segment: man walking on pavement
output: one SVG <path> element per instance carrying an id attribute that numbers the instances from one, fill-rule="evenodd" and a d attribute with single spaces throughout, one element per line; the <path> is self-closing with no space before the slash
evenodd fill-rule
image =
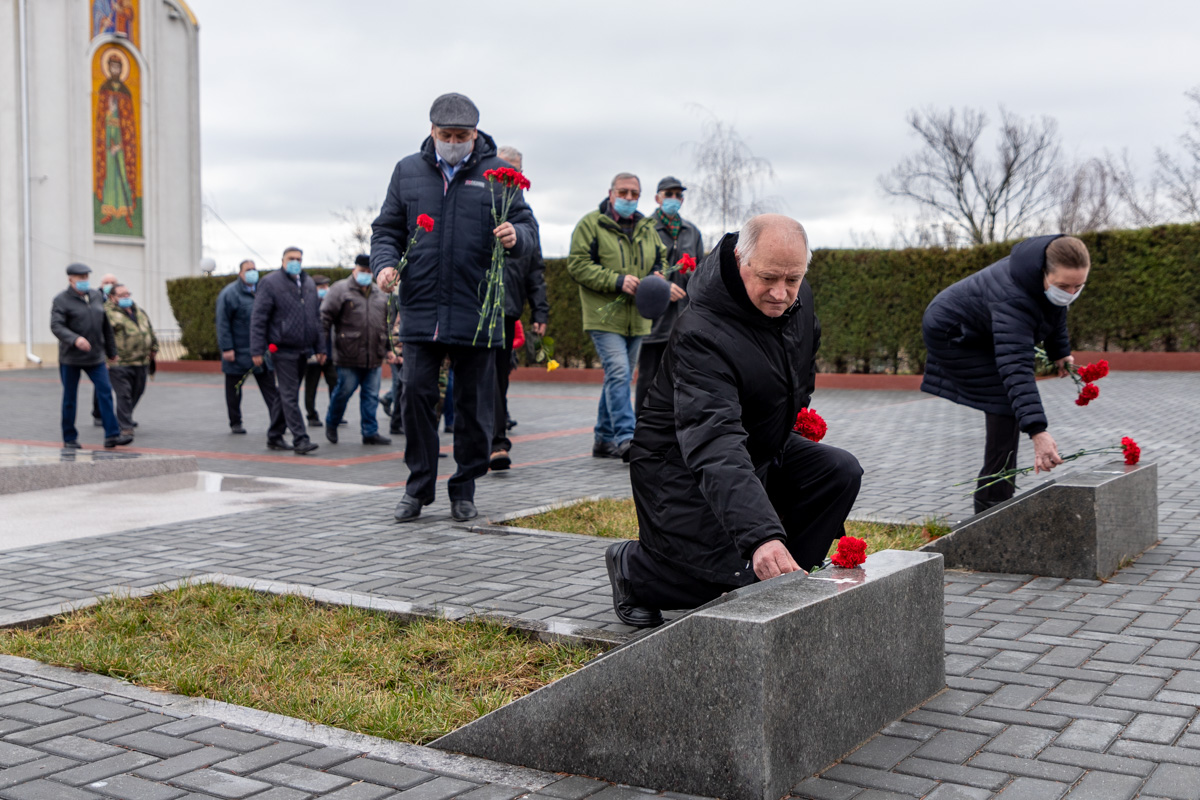
<path id="1" fill-rule="evenodd" d="M 355 268 L 350 276 L 333 284 L 321 305 L 321 320 L 324 338 L 330 343 L 336 365 L 337 381 L 331 396 L 326 422 L 326 438 L 332 443 L 338 443 L 338 427 L 350 399 L 356 390 L 361 388 L 360 407 L 362 442 L 367 445 L 391 445 L 391 439 L 378 433 L 376 415 L 383 362 L 389 353 L 387 322 L 387 294 L 373 286 L 373 277 L 367 255 L 356 257 Z"/>
<path id="2" fill-rule="evenodd" d="M 156 359 L 158 344 L 152 325 L 145 311 L 134 302 L 130 288 L 118 282 L 111 291 L 112 301 L 107 304 L 107 316 L 114 333 L 117 355 L 109 361 L 110 380 L 116 400 L 116 412 L 122 435 L 134 436 L 133 411 L 145 390 L 149 372 Z"/>
<path id="3" fill-rule="evenodd" d="M 396 269 L 413 235 L 419 215 L 429 215 L 436 227 L 418 237 L 408 257 L 400 288 L 400 340 L 405 344 L 402 409 L 406 437 L 405 460 L 410 472 L 404 497 L 394 510 L 397 521 L 414 521 L 435 498 L 439 444 L 436 414 L 439 369 L 448 355 L 454 370 L 454 457 L 458 468 L 447 484 L 453 519 L 463 522 L 479 515 L 474 504 L 475 480 L 488 472 L 494 414 L 495 358 L 492 350 L 504 346 L 500 338 L 476 337 L 481 311 L 477 291 L 490 266 L 495 240 L 516 257 L 526 255 L 537 242 L 537 226 L 520 192 L 514 197 L 506 222 L 496 226 L 492 220 L 492 195 L 484 172 L 507 165 L 497 157 L 494 139 L 478 129 L 479 110 L 469 98 L 454 92 L 437 97 L 430 110 L 431 133 L 418 152 L 403 159 L 395 167 L 381 211 L 372 226 L 371 265 L 379 287 L 387 293 L 401 277 Z"/>
<path id="4" fill-rule="evenodd" d="M 296 247 L 287 247 L 283 254 L 283 268 L 269 274 L 259 281 L 251 317 L 251 353 L 253 366 L 263 366 L 265 356 L 270 352 L 274 365 L 283 415 L 294 439 L 290 446 L 281 440 L 267 440 L 271 449 L 292 449 L 298 455 L 310 453 L 319 447 L 309 439 L 299 401 L 299 392 L 307 359 L 315 353 L 319 364 L 325 361 L 325 342 L 320 323 L 319 302 L 315 282 L 302 268 L 302 251 Z"/>
<path id="5" fill-rule="evenodd" d="M 251 357 L 250 332 L 253 307 L 260 275 L 253 260 L 244 260 L 239 267 L 239 277 L 227 285 L 218 296 L 216 307 L 216 323 L 218 346 L 222 353 L 221 365 L 225 381 L 225 395 L 231 434 L 246 434 L 241 411 L 242 385 L 251 370 L 269 413 L 268 445 L 276 449 L 290 449 L 284 439 L 286 425 L 276 384 L 273 361 L 268 353 L 261 365 L 256 365 Z"/>

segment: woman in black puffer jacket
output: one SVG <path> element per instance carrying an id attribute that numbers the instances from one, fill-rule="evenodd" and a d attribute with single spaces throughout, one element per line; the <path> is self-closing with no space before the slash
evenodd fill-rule
<path id="1" fill-rule="evenodd" d="M 986 413 L 985 459 L 980 477 L 1014 467 L 1021 432 L 1031 436 L 1035 451 L 1035 472 L 1048 471 L 1062 462 L 1048 426 L 1034 377 L 1034 347 L 1041 343 L 1062 375 L 1072 360 L 1066 322 L 1067 306 L 1078 297 L 1087 279 L 1091 259 L 1085 245 L 1078 238 L 1055 235 L 1030 238 L 1016 245 L 1009 256 L 941 291 L 927 307 L 923 320 L 923 336 L 928 352 L 922 390 Z M 976 514 L 1013 496 L 1016 482 L 1009 480 L 975 490 Z"/>

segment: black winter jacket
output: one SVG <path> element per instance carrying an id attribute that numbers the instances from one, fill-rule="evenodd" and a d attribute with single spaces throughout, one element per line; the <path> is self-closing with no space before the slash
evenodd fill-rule
<path id="1" fill-rule="evenodd" d="M 386 267 L 395 268 L 408 246 L 420 214 L 427 214 L 435 220 L 432 232 L 421 232 L 406 265 L 400 289 L 401 317 L 400 341 L 408 342 L 438 341 L 471 347 L 475 342 L 482 301 L 480 286 L 490 265 L 493 243 L 492 192 L 499 207 L 501 191 L 482 177 L 486 170 L 508 166 L 497 156 L 494 140 L 480 130 L 473 152 L 448 182 L 438 165 L 433 138 L 427 137 L 419 152 L 401 160 L 395 167 L 380 214 L 372 223 L 371 268 L 376 275 Z M 507 254 L 518 257 L 526 255 L 537 243 L 537 226 L 520 192 L 511 207 L 508 219 L 517 232 L 517 243 Z M 497 339 L 492 346 L 501 348 L 502 342 Z"/>
<path id="2" fill-rule="evenodd" d="M 759 545 L 771 540 L 786 541 L 786 533 L 770 502 L 765 487 L 767 469 L 784 448 L 800 409 L 808 406 L 815 383 L 815 355 L 819 346 L 820 330 L 808 281 L 803 282 L 796 302 L 781 318 L 768 318 L 750 302 L 733 256 L 737 233 L 727 234 L 691 277 L 690 305 L 678 320 L 640 414 L 631 451 L 631 482 L 636 487 L 652 487 L 653 502 L 639 502 L 640 541 L 654 554 L 696 577 L 724 584 L 745 585 L 757 580 L 746 564 Z"/>
<path id="3" fill-rule="evenodd" d="M 1047 421 L 1034 377 L 1034 346 L 1043 342 L 1049 359 L 1057 360 L 1071 354 L 1066 321 L 1066 308 L 1053 305 L 1044 296 L 1045 249 L 1059 234 L 1028 239 L 1017 244 L 1009 256 L 954 284 L 937 294 L 924 313 L 922 331 L 928 353 L 921 390 L 991 414 L 1017 417 L 1020 429 L 1031 436 L 1047 429 Z"/>
<path id="4" fill-rule="evenodd" d="M 320 321 L 320 304 L 315 283 L 307 272 L 301 272 L 299 287 L 295 278 L 282 269 L 266 274 L 257 285 L 251 320 L 251 354 L 258 357 L 267 353 L 269 344 L 274 344 L 283 353 L 305 357 L 326 352 L 326 344 Z"/>
<path id="5" fill-rule="evenodd" d="M 254 367 L 251 359 L 250 344 L 250 334 L 251 320 L 256 293 L 247 290 L 240 278 L 235 278 L 218 295 L 216 306 L 216 325 L 218 349 L 223 352 L 230 350 L 235 351 L 235 361 L 221 360 L 222 373 L 241 376 L 252 369 L 259 373 L 264 367 Z"/>
<path id="6" fill-rule="evenodd" d="M 540 239 L 531 250 L 523 256 L 508 255 L 505 264 L 505 315 L 509 318 L 521 318 L 527 301 L 530 307 L 534 323 L 549 323 L 549 307 L 545 277 L 545 267 L 541 250 Z"/>
<path id="7" fill-rule="evenodd" d="M 678 238 L 672 239 L 666 226 L 656 213 L 655 218 L 656 230 L 667 249 L 666 267 L 673 267 L 685 253 L 690 255 L 699 263 L 704 257 L 704 246 L 701 232 L 693 223 L 683 220 Z M 670 303 L 665 313 L 654 320 L 650 334 L 643 339 L 643 346 L 647 344 L 666 344 L 676 321 L 689 304 L 689 298 L 686 296 L 677 301 Z M 677 271 L 666 277 L 669 281 L 678 285 L 686 291 L 691 274 Z"/>
<path id="8" fill-rule="evenodd" d="M 59 364 L 73 366 L 95 366 L 117 356 L 114 332 L 107 316 L 104 295 L 93 288 L 82 294 L 69 287 L 55 297 L 52 304 L 51 321 L 51 330 L 59 341 Z M 86 353 L 74 346 L 75 340 L 81 336 L 89 342 L 91 349 Z"/>

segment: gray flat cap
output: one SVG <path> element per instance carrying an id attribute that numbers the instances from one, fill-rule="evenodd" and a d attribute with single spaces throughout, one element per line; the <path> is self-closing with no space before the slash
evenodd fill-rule
<path id="1" fill-rule="evenodd" d="M 84 264 L 76 262 L 68 265 L 66 269 L 66 275 L 88 275 L 92 271 L 91 268 Z"/>
<path id="2" fill-rule="evenodd" d="M 432 124 L 440 128 L 477 128 L 479 117 L 479 111 L 473 102 L 464 95 L 456 93 L 448 93 L 440 96 L 433 102 L 430 112 L 430 120 Z"/>

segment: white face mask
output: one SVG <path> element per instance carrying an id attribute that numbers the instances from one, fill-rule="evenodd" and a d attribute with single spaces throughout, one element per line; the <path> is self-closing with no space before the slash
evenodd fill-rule
<path id="1" fill-rule="evenodd" d="M 1081 295 L 1083 288 L 1082 286 L 1074 295 L 1054 285 L 1050 285 L 1045 291 L 1045 295 L 1049 301 L 1054 305 L 1062 307 L 1067 307 Z"/>
<path id="2" fill-rule="evenodd" d="M 474 140 L 470 141 L 458 143 L 450 142 L 445 142 L 435 139 L 435 149 L 440 158 L 451 166 L 456 166 L 472 152 L 474 147 Z"/>

